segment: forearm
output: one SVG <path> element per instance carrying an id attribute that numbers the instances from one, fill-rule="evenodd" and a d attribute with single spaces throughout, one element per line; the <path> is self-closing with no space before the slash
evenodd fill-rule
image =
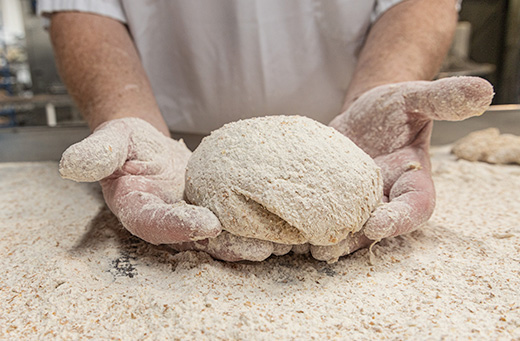
<path id="1" fill-rule="evenodd" d="M 345 98 L 344 109 L 348 108 L 352 102 L 365 92 L 379 85 L 406 81 L 421 80 L 431 80 L 436 74 L 450 46 L 457 20 L 456 0 L 407 0 L 393 7 L 383 14 L 372 27 L 360 55 L 356 69 Z"/>
<path id="2" fill-rule="evenodd" d="M 53 15 L 51 19 L 50 34 L 60 75 L 71 95 L 91 128 L 94 129 L 105 121 L 126 117 L 137 117 L 146 120 L 166 135 L 169 135 L 168 129 L 162 117 L 154 96 L 148 79 L 145 73 L 134 45 L 126 28 L 123 24 L 115 20 L 94 14 L 73 12 L 60 12 Z"/>

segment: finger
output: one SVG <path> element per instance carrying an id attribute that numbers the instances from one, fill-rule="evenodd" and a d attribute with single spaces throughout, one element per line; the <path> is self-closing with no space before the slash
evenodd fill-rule
<path id="1" fill-rule="evenodd" d="M 339 257 L 347 255 L 361 248 L 369 246 L 374 241 L 367 238 L 363 232 L 358 232 L 348 236 L 347 238 L 337 244 L 328 246 L 323 246 L 311 245 L 311 253 L 314 258 L 318 260 L 325 261 L 328 263 L 333 263 L 337 261 Z"/>
<path id="2" fill-rule="evenodd" d="M 310 244 L 306 243 L 304 244 L 293 245 L 291 251 L 296 254 L 308 254 L 310 251 Z"/>
<path id="3" fill-rule="evenodd" d="M 273 249 L 272 254 L 278 256 L 282 256 L 288 253 L 292 250 L 293 246 L 288 244 L 285 244 L 273 243 Z"/>
<path id="4" fill-rule="evenodd" d="M 181 200 L 175 204 L 167 204 L 159 198 L 150 193 L 138 192 L 133 192 L 122 198 L 124 210 L 119 209 L 118 217 L 125 228 L 142 239 L 153 244 L 166 244 L 178 242 L 201 240 L 207 238 L 215 237 L 221 232 L 221 226 L 217 217 L 207 208 L 187 204 Z M 128 202 L 134 203 L 133 208 Z"/>
<path id="5" fill-rule="evenodd" d="M 147 183 L 146 179 L 134 176 L 125 176 L 117 179 L 107 179 L 102 181 L 103 193 L 108 206 L 119 219 L 125 228 L 135 235 L 153 244 L 163 244 L 199 240 L 217 236 L 221 231 L 221 226 L 217 217 L 207 208 L 187 204 L 183 201 L 178 201 L 172 204 L 159 197 L 160 192 L 151 186 L 149 191 L 145 191 L 146 185 L 139 186 L 138 183 Z"/>
<path id="6" fill-rule="evenodd" d="M 262 261 L 269 257 L 274 251 L 272 242 L 264 241 L 256 239 L 236 236 L 228 232 L 224 231 L 217 237 L 194 242 L 176 244 L 172 244 L 171 247 L 178 251 L 185 251 L 190 250 L 203 251 L 218 259 L 226 261 L 239 261 L 243 260 L 256 261 Z"/>
<path id="7" fill-rule="evenodd" d="M 432 179 L 427 168 L 413 169 L 406 172 L 394 183 L 389 195 L 389 202 L 380 206 L 374 211 L 364 227 L 364 232 L 367 238 L 374 240 L 380 240 L 384 238 L 411 232 L 424 223 L 429 219 L 433 212 L 435 204 L 435 193 Z"/>
<path id="8" fill-rule="evenodd" d="M 405 172 L 422 169 L 424 167 L 429 167 L 429 162 L 420 162 L 415 155 L 410 154 L 414 153 L 413 148 L 405 148 L 407 149 L 402 149 L 390 154 L 380 156 L 375 158 L 374 160 L 379 167 L 380 167 L 384 185 L 383 192 L 386 197 L 389 197 L 393 186 Z"/>
<path id="9" fill-rule="evenodd" d="M 484 79 L 476 77 L 451 77 L 441 79 L 431 82 L 414 82 L 402 83 L 408 86 L 403 87 L 402 97 L 403 95 L 406 111 L 410 113 L 417 113 L 425 116 L 429 119 L 455 121 L 462 120 L 472 116 L 478 116 L 485 112 L 491 103 L 494 94 L 492 85 Z"/>
<path id="10" fill-rule="evenodd" d="M 423 170 L 425 176 L 429 177 L 431 167 L 431 163 L 429 159 L 429 143 L 434 122 L 430 121 L 414 136 L 414 140 L 406 147 L 395 151 L 391 153 L 379 156 L 373 159 L 381 169 L 381 173 L 383 178 L 384 187 L 383 192 L 387 200 L 390 195 L 390 192 L 394 185 L 404 173 L 412 171 Z"/>
<path id="11" fill-rule="evenodd" d="M 63 178 L 84 182 L 93 182 L 98 181 L 110 175 L 122 166 L 127 158 L 128 150 L 129 131 L 126 127 L 124 123 L 118 120 L 114 120 L 106 123 L 94 131 L 95 132 L 83 140 L 71 146 L 63 153 L 59 167 L 59 172 Z"/>

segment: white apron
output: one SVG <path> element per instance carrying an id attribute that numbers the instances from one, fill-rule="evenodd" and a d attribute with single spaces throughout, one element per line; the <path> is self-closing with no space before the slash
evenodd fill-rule
<path id="1" fill-rule="evenodd" d="M 256 116 L 286 114 L 298 114 L 310 117 L 326 124 L 338 114 L 355 66 L 357 55 L 371 24 L 382 13 L 400 0 L 202 0 L 122 1 L 39 0 L 39 13 L 45 14 L 62 10 L 77 10 L 97 13 L 114 18 L 127 24 L 137 47 L 161 111 L 171 130 L 180 132 L 207 133 L 231 121 Z"/>

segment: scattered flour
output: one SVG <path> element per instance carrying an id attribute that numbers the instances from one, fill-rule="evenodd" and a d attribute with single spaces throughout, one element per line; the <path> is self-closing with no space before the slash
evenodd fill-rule
<path id="1" fill-rule="evenodd" d="M 432 218 L 423 228 L 408 235 L 384 240 L 373 247 L 375 262 L 370 266 L 366 248 L 343 258 L 331 265 L 294 252 L 308 252 L 308 246 L 303 245 L 282 257 L 273 256 L 263 262 L 228 263 L 214 260 L 205 253 L 192 251 L 176 253 L 165 247 L 152 245 L 132 236 L 105 207 L 98 184 L 80 184 L 62 180 L 57 173 L 55 163 L 0 163 L 0 334 L 0 339 L 194 339 L 200 340 L 389 339 L 395 340 L 454 339 L 512 340 L 520 338 L 520 200 L 520 171 L 517 165 L 494 165 L 457 160 L 447 148 L 433 149 L 433 174 L 437 191 L 437 208 Z"/>

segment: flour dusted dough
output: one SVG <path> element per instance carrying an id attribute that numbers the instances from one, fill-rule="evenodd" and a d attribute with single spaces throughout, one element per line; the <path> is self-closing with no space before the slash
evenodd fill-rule
<path id="1" fill-rule="evenodd" d="M 516 136 L 511 134 L 501 134 L 498 128 L 489 128 L 483 130 L 472 132 L 465 137 L 457 141 L 454 145 L 452 151 L 459 158 L 471 161 L 484 161 L 489 163 L 498 164 L 516 163 L 520 165 L 520 136 Z"/>
<path id="2" fill-rule="evenodd" d="M 186 175 L 186 196 L 191 203 L 207 207 L 217 215 L 225 230 L 239 236 L 255 238 L 286 244 L 296 244 L 333 245 L 346 238 L 349 233 L 360 230 L 382 197 L 383 185 L 380 170 L 372 159 L 346 137 L 332 128 L 307 118 L 298 116 L 270 116 L 239 121 L 225 125 L 204 139 L 189 160 Z"/>

